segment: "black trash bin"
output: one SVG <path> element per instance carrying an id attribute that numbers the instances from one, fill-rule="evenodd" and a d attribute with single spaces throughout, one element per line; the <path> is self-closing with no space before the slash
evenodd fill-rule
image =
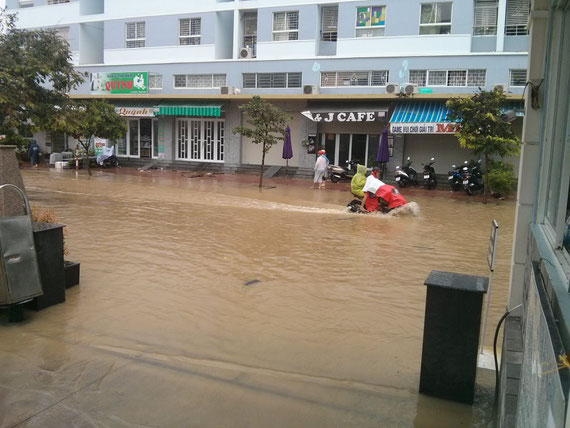
<path id="1" fill-rule="evenodd" d="M 473 403 L 483 296 L 488 287 L 488 278 L 440 271 L 432 271 L 426 280 L 427 293 L 421 367 L 420 386 L 420 393 L 469 404 Z"/>

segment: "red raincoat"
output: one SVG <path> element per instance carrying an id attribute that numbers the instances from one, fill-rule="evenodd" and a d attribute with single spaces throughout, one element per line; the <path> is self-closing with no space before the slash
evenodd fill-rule
<path id="1" fill-rule="evenodd" d="M 390 210 L 397 207 L 405 205 L 407 203 L 405 199 L 395 187 L 390 185 L 386 185 L 380 186 L 376 192 L 376 196 L 383 199 L 388 203 L 388 207 Z"/>

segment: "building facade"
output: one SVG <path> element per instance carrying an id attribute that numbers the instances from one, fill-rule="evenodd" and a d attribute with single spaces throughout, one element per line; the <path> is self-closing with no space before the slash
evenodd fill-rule
<path id="1" fill-rule="evenodd" d="M 107 98 L 127 120 L 129 132 L 117 145 L 117 153 L 127 161 L 163 160 L 175 165 L 188 166 L 203 164 L 230 170 L 261 163 L 261 151 L 231 130 L 244 121 L 239 106 L 253 95 L 261 95 L 290 113 L 294 157 L 288 163 L 302 171 L 313 168 L 315 146 L 325 146 L 332 162 L 339 164 L 354 158 L 369 166 L 376 155 L 379 137 L 384 128 L 391 130 L 391 169 L 409 155 L 421 162 L 435 155 L 437 172 L 447 172 L 450 165 L 473 157 L 459 147 L 449 124 L 432 112 L 441 110 L 446 98 L 470 95 L 480 88 L 489 90 L 499 84 L 513 101 L 521 100 L 526 80 L 529 0 L 463 0 L 431 2 L 421 0 L 349 1 L 269 0 L 205 0 L 198 2 L 171 0 L 159 3 L 138 0 L 7 0 L 8 11 L 18 13 L 18 25 L 23 28 L 53 28 L 69 43 L 75 66 L 91 76 L 72 96 Z M 64 150 L 70 143 L 65 137 L 40 133 L 37 138 L 47 152 Z M 268 152 L 267 165 L 285 165 L 278 149 Z M 522 130 L 522 117 L 512 125 Z M 396 114 L 400 121 L 391 123 Z"/>
<path id="2" fill-rule="evenodd" d="M 570 88 L 570 0 L 533 0 L 530 18 L 530 43 L 527 80 L 530 88 L 525 94 L 525 111 L 514 239 L 509 304 L 510 311 L 503 346 L 503 369 L 501 375 L 500 426 L 527 426 L 570 427 L 570 376 L 568 360 L 570 344 L 570 104 L 568 95 Z"/>

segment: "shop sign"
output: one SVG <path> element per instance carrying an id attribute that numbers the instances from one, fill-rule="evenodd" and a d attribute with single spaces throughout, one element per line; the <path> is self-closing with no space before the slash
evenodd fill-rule
<path id="1" fill-rule="evenodd" d="M 115 107 L 115 112 L 122 116 L 133 117 L 154 117 L 158 109 L 153 107 Z"/>
<path id="2" fill-rule="evenodd" d="M 91 73 L 91 77 L 90 81 L 91 85 L 90 90 L 92 94 L 148 94 L 148 72 L 134 72 L 106 73 L 102 72 L 100 73 Z"/>
<path id="3" fill-rule="evenodd" d="M 454 134 L 457 129 L 457 125 L 453 123 L 392 123 L 390 126 L 390 133 L 395 134 Z"/>
<path id="4" fill-rule="evenodd" d="M 322 112 L 314 113 L 310 111 L 304 111 L 300 113 L 314 122 L 372 122 L 384 118 L 387 113 L 384 111 L 352 111 L 330 112 Z"/>
<path id="5" fill-rule="evenodd" d="M 101 155 L 104 153 L 104 149 L 107 145 L 107 139 L 103 139 L 95 136 L 94 141 L 94 152 L 95 156 Z"/>

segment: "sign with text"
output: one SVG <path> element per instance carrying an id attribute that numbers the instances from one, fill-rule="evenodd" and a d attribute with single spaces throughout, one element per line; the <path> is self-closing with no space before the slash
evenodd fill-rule
<path id="1" fill-rule="evenodd" d="M 390 124 L 390 133 L 395 134 L 454 134 L 457 129 L 457 125 L 453 123 L 443 122 L 445 123 L 394 123 Z"/>
<path id="2" fill-rule="evenodd" d="M 373 122 L 383 118 L 387 115 L 385 111 L 351 111 L 329 112 L 318 112 L 304 111 L 300 113 L 314 122 Z"/>
<path id="3" fill-rule="evenodd" d="M 148 94 L 148 72 L 127 72 L 113 73 L 99 72 L 97 73 L 91 73 L 90 85 L 90 92 L 93 94 Z"/>
<path id="4" fill-rule="evenodd" d="M 104 153 L 104 149 L 107 145 L 107 139 L 103 139 L 95 136 L 94 141 L 94 152 L 95 156 L 101 155 Z"/>
<path id="5" fill-rule="evenodd" d="M 122 116 L 129 117 L 154 117 L 157 112 L 158 112 L 158 108 L 150 107 L 115 107 L 115 112 Z"/>

